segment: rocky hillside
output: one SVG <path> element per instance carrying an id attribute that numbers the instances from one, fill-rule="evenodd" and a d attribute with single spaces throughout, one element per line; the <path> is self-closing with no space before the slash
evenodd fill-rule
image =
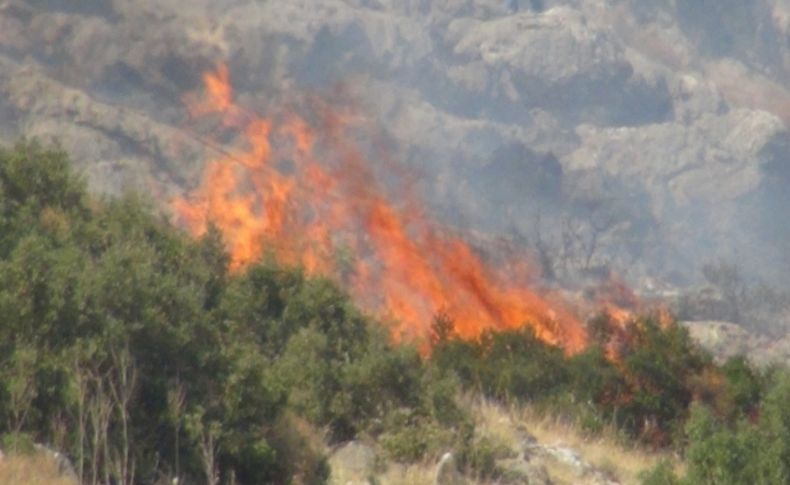
<path id="1" fill-rule="evenodd" d="M 731 357 L 738 356 L 744 356 L 757 366 L 764 367 L 772 365 L 787 365 L 790 361 L 790 336 L 774 339 L 759 334 L 751 333 L 740 326 L 731 322 L 713 321 L 691 321 L 682 323 L 688 328 L 692 339 L 722 362 Z"/>
<path id="2" fill-rule="evenodd" d="M 450 224 L 468 224 L 485 231 L 516 231 L 544 251 L 543 270 L 568 275 L 614 264 L 635 283 L 648 287 L 647 275 L 678 286 L 696 278 L 699 262 L 717 257 L 733 259 L 774 282 L 786 279 L 788 264 L 785 186 L 790 182 L 790 92 L 790 4 L 785 0 L 726 1 L 626 0 L 221 0 L 84 0 L 7 0 L 0 2 L 0 138 L 10 140 L 21 136 L 55 138 L 79 161 L 95 190 L 115 194 L 129 187 L 150 191 L 162 202 L 194 186 L 212 150 L 203 141 L 207 128 L 191 122 L 181 101 L 185 93 L 200 87 L 202 72 L 219 62 L 227 63 L 243 105 L 264 112 L 289 93 L 313 91 L 326 95 L 342 90 L 385 132 L 397 158 L 416 170 L 434 211 Z"/>
<path id="3" fill-rule="evenodd" d="M 501 478 L 492 483 L 518 485 L 627 485 L 640 483 L 640 475 L 663 460 L 668 460 L 675 466 L 680 465 L 669 452 L 652 450 L 633 444 L 627 445 L 619 441 L 615 434 L 607 432 L 596 437 L 580 432 L 578 427 L 558 419 L 542 416 L 529 407 L 504 407 L 481 399 L 472 405 L 476 422 L 493 449 L 496 465 L 503 470 Z M 487 485 L 492 481 L 467 477 L 459 473 L 455 456 L 450 451 L 437 460 L 428 460 L 415 464 L 382 463 L 374 445 L 360 441 L 352 441 L 330 449 L 331 485 L 366 485 L 378 483 L 385 485 Z"/>

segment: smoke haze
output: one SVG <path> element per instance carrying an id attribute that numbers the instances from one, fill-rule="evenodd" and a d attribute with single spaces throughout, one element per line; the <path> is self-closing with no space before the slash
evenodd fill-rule
<path id="1" fill-rule="evenodd" d="M 790 205 L 790 92 L 790 4 L 783 0 L 656 0 L 552 1 L 460 0 L 80 1 L 0 1 L 0 138 L 10 141 L 21 135 L 58 139 L 80 165 L 95 191 L 113 194 L 131 188 L 152 193 L 164 205 L 200 186 L 206 163 L 241 143 L 237 134 L 223 128 L 220 121 L 193 117 L 184 98 L 203 90 L 203 73 L 224 62 L 232 78 L 236 104 L 262 116 L 304 94 L 352 103 L 376 134 L 375 139 L 359 139 L 374 170 L 383 173 L 389 158 L 404 169 L 434 218 L 470 233 L 482 244 L 501 235 L 531 246 L 544 275 L 565 285 L 615 270 L 643 293 L 697 283 L 702 264 L 721 258 L 736 262 L 751 276 L 785 286 L 790 280 L 790 223 L 784 213 Z"/>

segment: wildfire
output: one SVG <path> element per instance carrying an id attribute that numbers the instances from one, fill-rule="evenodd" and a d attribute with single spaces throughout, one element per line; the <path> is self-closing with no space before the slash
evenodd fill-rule
<path id="1" fill-rule="evenodd" d="M 418 198 L 405 188 L 390 196 L 375 167 L 364 157 L 365 149 L 356 135 L 367 130 L 364 122 L 350 110 L 336 107 L 316 97 L 308 97 L 297 107 L 265 118 L 241 108 L 235 103 L 227 67 L 222 66 L 204 76 L 205 97 L 188 97 L 190 112 L 196 116 L 219 116 L 224 127 L 233 129 L 244 140 L 228 153 L 208 163 L 202 185 L 189 196 L 172 201 L 176 216 L 194 235 L 204 234 L 210 221 L 223 232 L 231 257 L 231 269 L 237 270 L 259 259 L 263 253 L 270 253 L 283 263 L 303 266 L 308 273 L 326 275 L 343 284 L 362 307 L 391 323 L 393 338 L 426 342 L 434 316 L 442 312 L 453 320 L 456 333 L 465 338 L 475 338 L 487 329 L 513 329 L 529 325 L 541 339 L 575 352 L 583 348 L 587 339 L 583 324 L 565 305 L 530 289 L 524 259 L 496 264 L 485 261 L 468 243 L 426 216 Z"/>

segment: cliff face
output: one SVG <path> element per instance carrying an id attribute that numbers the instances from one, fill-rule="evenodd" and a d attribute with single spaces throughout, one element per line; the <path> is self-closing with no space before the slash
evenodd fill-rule
<path id="1" fill-rule="evenodd" d="M 55 138 L 80 161 L 94 189 L 115 194 L 127 187 L 149 189 L 162 201 L 198 183 L 203 162 L 213 154 L 197 134 L 207 130 L 190 122 L 181 101 L 184 93 L 200 86 L 202 72 L 220 61 L 227 62 L 240 98 L 252 109 L 264 111 L 280 97 L 306 90 L 330 92 L 340 85 L 387 134 L 397 158 L 419 172 L 433 209 L 451 224 L 465 223 L 488 231 L 513 230 L 556 247 L 575 236 L 576 244 L 548 255 L 548 266 L 589 269 L 611 263 L 628 268 L 634 281 L 647 274 L 681 282 L 695 276 L 695 263 L 721 256 L 734 259 L 763 276 L 779 280 L 787 273 L 789 224 L 783 212 L 789 201 L 784 193 L 790 179 L 790 92 L 790 4 L 784 0 L 729 1 L 619 0 L 408 0 L 189 0 L 103 1 L 13 0 L 0 2 L 0 137 L 9 141 L 20 135 Z"/>

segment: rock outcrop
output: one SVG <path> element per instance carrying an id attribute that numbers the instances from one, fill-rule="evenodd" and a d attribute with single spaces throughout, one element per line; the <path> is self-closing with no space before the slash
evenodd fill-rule
<path id="1" fill-rule="evenodd" d="M 723 362 L 731 357 L 742 356 L 759 366 L 768 366 L 774 364 L 784 365 L 790 363 L 790 337 L 772 338 L 762 335 L 749 332 L 741 326 L 730 322 L 716 321 L 688 321 L 682 323 L 687 328 L 692 339 L 709 352 L 718 360 Z"/>

